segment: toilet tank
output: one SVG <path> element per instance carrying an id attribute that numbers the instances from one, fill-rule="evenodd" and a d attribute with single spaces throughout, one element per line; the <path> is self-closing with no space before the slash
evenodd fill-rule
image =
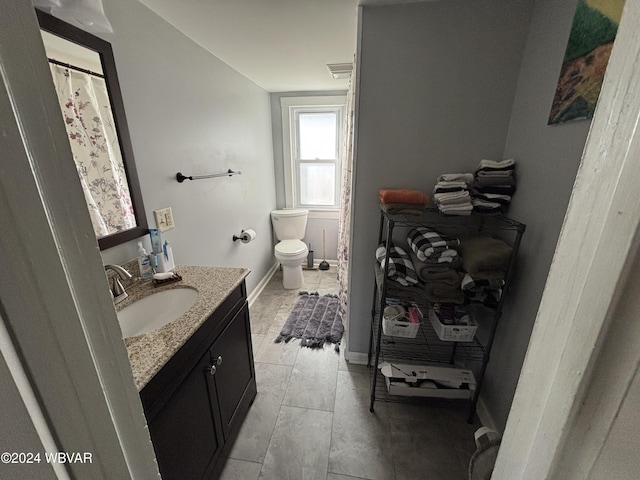
<path id="1" fill-rule="evenodd" d="M 273 210 L 271 213 L 271 217 L 276 236 L 280 240 L 296 239 L 300 240 L 303 239 L 305 235 L 308 212 L 308 210 L 298 209 L 284 209 L 282 210 Z"/>

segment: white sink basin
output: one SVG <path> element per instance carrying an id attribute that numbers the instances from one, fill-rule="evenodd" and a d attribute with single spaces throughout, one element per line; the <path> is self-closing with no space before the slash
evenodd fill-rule
<path id="1" fill-rule="evenodd" d="M 123 337 L 126 338 L 148 333 L 158 329 L 182 316 L 197 300 L 199 294 L 196 290 L 188 288 L 180 288 L 161 291 L 142 298 L 129 305 L 116 313 L 122 330 Z"/>

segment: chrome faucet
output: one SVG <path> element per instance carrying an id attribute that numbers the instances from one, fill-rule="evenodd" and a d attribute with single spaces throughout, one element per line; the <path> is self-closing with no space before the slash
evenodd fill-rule
<path id="1" fill-rule="evenodd" d="M 109 270 L 113 270 L 117 275 L 113 276 L 112 285 L 110 288 L 110 291 L 115 304 L 119 303 L 128 297 L 128 295 L 125 289 L 120 280 L 123 279 L 128 279 L 132 278 L 132 274 L 122 267 L 118 265 L 104 265 L 105 272 Z"/>

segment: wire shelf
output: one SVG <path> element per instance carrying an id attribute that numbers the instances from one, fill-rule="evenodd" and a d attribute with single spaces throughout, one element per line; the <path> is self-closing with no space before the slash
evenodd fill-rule
<path id="1" fill-rule="evenodd" d="M 427 318 L 421 322 L 416 338 L 409 338 L 385 335 L 383 332 L 380 336 L 379 355 L 379 366 L 385 362 L 393 363 L 420 364 L 448 366 L 452 366 L 474 370 L 480 367 L 485 355 L 485 346 L 476 338 L 470 342 L 458 342 L 444 341 L 439 338 Z M 376 313 L 376 318 L 373 324 L 373 339 L 377 338 L 378 330 L 380 326 L 380 314 Z"/>
<path id="2" fill-rule="evenodd" d="M 386 220 L 398 226 L 416 227 L 427 225 L 432 228 L 458 229 L 467 233 L 473 230 L 481 231 L 486 230 L 515 230 L 521 233 L 525 231 L 527 226 L 504 215 L 491 215 L 475 213 L 465 216 L 446 215 L 442 214 L 434 207 L 429 207 L 420 215 L 392 214 L 382 211 L 382 214 Z"/>
<path id="3" fill-rule="evenodd" d="M 375 401 L 423 401 L 414 398 L 388 394 L 385 377 L 380 373 L 380 366 L 386 362 L 429 366 L 430 365 L 467 369 L 473 371 L 477 387 L 472 395 L 468 421 L 473 421 L 477 399 L 481 388 L 497 326 L 502 314 L 503 296 L 494 308 L 474 304 L 465 306 L 478 326 L 472 341 L 468 342 L 443 341 L 438 336 L 429 319 L 429 310 L 435 307 L 429 299 L 424 286 L 405 287 L 390 279 L 385 277 L 386 272 L 376 260 L 374 264 L 375 277 L 374 294 L 371 316 L 370 344 L 368 361 L 371 368 L 371 397 L 370 410 L 373 411 Z M 480 234 L 500 238 L 513 248 L 506 274 L 503 291 L 507 291 L 525 225 L 502 215 L 486 215 L 474 214 L 464 217 L 443 215 L 431 207 L 420 215 L 392 214 L 381 211 L 379 238 L 379 243 L 385 240 L 387 246 L 394 244 L 406 244 L 408 229 L 420 226 L 427 226 L 443 234 L 459 238 Z M 389 304 L 417 305 L 424 315 L 415 339 L 384 335 L 381 324 L 382 310 Z M 389 249 L 386 250 L 385 265 L 389 265 Z"/>

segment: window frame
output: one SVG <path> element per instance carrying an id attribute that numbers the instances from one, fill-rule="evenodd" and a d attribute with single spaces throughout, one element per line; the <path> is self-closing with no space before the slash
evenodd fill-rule
<path id="1" fill-rule="evenodd" d="M 346 96 L 312 96 L 308 97 L 281 97 L 282 124 L 283 128 L 283 158 L 285 178 L 285 198 L 286 206 L 292 208 L 302 208 L 307 209 L 311 212 L 325 212 L 330 215 L 339 211 L 340 205 L 341 177 L 344 134 L 343 128 L 346 103 Z M 335 112 L 337 116 L 336 133 L 336 159 L 303 160 L 299 159 L 299 124 L 297 120 L 300 113 L 316 113 Z M 300 200 L 300 180 L 299 176 L 300 165 L 305 164 L 335 164 L 336 171 L 335 178 L 336 204 L 330 205 L 302 204 Z"/>

